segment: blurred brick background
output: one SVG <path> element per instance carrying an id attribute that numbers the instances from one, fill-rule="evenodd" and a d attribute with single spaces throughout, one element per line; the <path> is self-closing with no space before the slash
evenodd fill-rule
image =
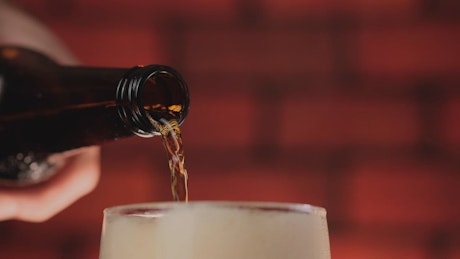
<path id="1" fill-rule="evenodd" d="M 456 0 L 321 1 L 295 0 L 280 1 L 206 0 L 185 1 L 57 0 L 18 0 L 18 4 L 48 25 L 74 52 L 85 65 L 130 67 L 136 64 L 160 63 L 177 67 L 189 82 L 192 103 L 189 115 L 182 127 L 190 182 L 190 200 L 266 200 L 309 203 L 327 208 L 333 258 L 460 258 L 460 2 Z M 159 139 L 132 138 L 103 146 L 101 182 L 95 191 L 46 223 L 34 224 L 10 221 L 0 223 L 0 258 L 97 258 L 98 254 L 103 208 L 124 203 L 170 200 L 169 178 L 165 153 Z"/>

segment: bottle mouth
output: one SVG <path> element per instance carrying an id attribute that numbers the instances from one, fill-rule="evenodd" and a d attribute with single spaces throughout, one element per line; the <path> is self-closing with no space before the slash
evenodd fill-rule
<path id="1" fill-rule="evenodd" d="M 171 67 L 159 65 L 151 65 L 131 68 L 119 82 L 116 95 L 118 110 L 120 117 L 134 134 L 144 137 L 149 137 L 160 134 L 158 126 L 165 121 L 177 121 L 178 125 L 182 124 L 188 112 L 190 99 L 187 85 L 178 72 Z"/>

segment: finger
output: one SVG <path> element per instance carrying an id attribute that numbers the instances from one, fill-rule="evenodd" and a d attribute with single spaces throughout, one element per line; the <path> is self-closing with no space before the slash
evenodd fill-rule
<path id="1" fill-rule="evenodd" d="M 60 64 L 72 64 L 77 63 L 77 60 L 66 47 L 44 24 L 30 16 L 21 10 L 15 7 L 11 4 L 0 0 L 0 43 L 12 45 L 22 46 L 37 50 L 51 57 Z"/>
<path id="2" fill-rule="evenodd" d="M 99 179 L 100 169 L 100 151 L 99 147 L 85 148 L 85 151 L 70 158 L 63 169 L 53 178 L 49 181 L 41 185 L 27 188 L 0 190 L 0 220 L 13 219 L 34 222 L 41 222 L 50 218 L 80 198 L 93 190 L 96 186 Z"/>

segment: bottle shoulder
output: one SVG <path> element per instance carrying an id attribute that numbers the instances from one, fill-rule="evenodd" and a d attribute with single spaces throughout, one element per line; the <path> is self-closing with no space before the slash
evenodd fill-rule
<path id="1" fill-rule="evenodd" d="M 54 60 L 45 55 L 41 53 L 27 48 L 16 46 L 0 46 L 0 63 L 3 68 L 10 66 L 14 67 L 31 68 L 37 69 L 42 68 L 53 67 L 57 67 L 58 65 Z"/>

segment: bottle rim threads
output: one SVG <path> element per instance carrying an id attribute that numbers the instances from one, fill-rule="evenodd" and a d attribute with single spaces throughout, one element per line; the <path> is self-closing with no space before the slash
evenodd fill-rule
<path id="1" fill-rule="evenodd" d="M 160 134 L 157 123 L 162 119 L 170 120 L 175 118 L 181 125 L 184 120 L 188 111 L 190 99 L 187 85 L 178 72 L 171 67 L 160 65 L 151 65 L 149 66 L 140 66 L 130 69 L 119 82 L 116 93 L 116 98 L 118 109 L 118 113 L 121 119 L 134 134 L 143 137 L 151 137 Z M 147 106 L 143 102 L 143 94 L 146 87 L 162 88 L 158 90 L 164 94 L 169 95 L 167 99 L 172 103 L 154 103 Z M 181 94 L 181 104 L 173 103 L 173 94 Z M 166 85 L 162 84 L 166 79 Z"/>

